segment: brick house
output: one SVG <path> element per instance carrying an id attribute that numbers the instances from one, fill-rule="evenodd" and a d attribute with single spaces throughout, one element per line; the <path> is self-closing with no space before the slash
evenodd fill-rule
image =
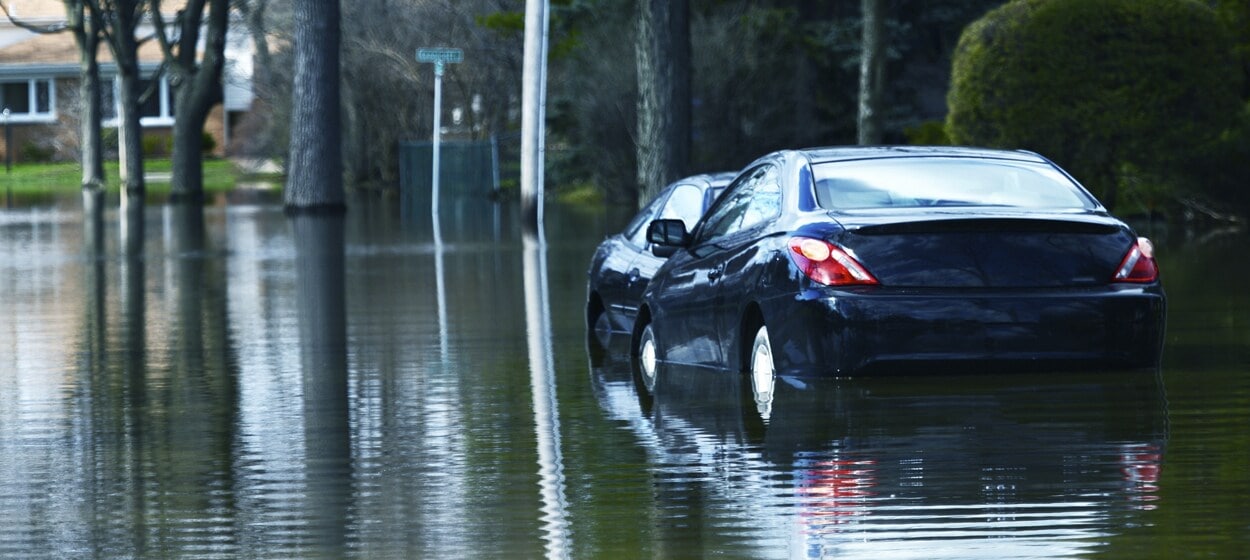
<path id="1" fill-rule="evenodd" d="M 8 127 L 7 133 L 0 133 L 0 153 L 16 162 L 39 160 L 76 160 L 79 130 L 78 89 L 80 74 L 78 50 L 72 33 L 40 34 L 18 27 L 0 13 L 0 126 Z M 227 36 L 225 81 L 225 101 L 214 109 L 206 123 L 206 132 L 214 138 L 213 155 L 223 156 L 232 140 L 232 125 L 251 109 L 253 102 L 251 86 L 252 57 L 251 41 L 233 27 Z M 141 108 L 145 152 L 155 156 L 167 155 L 173 120 L 173 96 L 166 77 L 160 76 L 154 85 L 147 78 L 155 77 L 162 62 L 162 54 L 156 41 L 147 41 L 140 48 L 140 70 L 154 93 Z M 43 27 L 66 22 L 63 0 L 5 0 L 11 15 L 23 22 Z M 98 54 L 103 85 L 104 127 L 107 152 L 115 149 L 116 122 L 115 87 L 116 66 L 107 46 L 102 45 Z M 149 23 L 139 29 L 138 36 L 148 36 L 154 30 Z M 171 1 L 169 9 L 176 9 L 177 3 Z M 12 147 L 4 141 L 11 135 Z"/>

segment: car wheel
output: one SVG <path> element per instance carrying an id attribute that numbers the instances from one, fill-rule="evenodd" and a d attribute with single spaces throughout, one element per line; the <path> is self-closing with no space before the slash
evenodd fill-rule
<path id="1" fill-rule="evenodd" d="M 775 366 L 767 326 L 761 326 L 756 333 L 752 346 L 748 374 L 748 379 L 756 407 L 762 419 L 766 420 L 770 418 L 773 403 L 775 380 Z"/>
<path id="2" fill-rule="evenodd" d="M 593 294 L 586 303 L 586 317 L 587 347 L 595 364 L 601 364 L 603 360 L 611 333 L 610 325 L 603 304 L 597 295 Z"/>
<path id="3" fill-rule="evenodd" d="M 598 298 L 592 295 L 587 299 L 585 311 L 586 313 L 586 323 L 588 327 L 593 329 L 598 321 L 603 312 L 603 307 Z"/>
<path id="4" fill-rule="evenodd" d="M 658 350 L 652 324 L 648 323 L 641 332 L 637 348 L 637 368 L 640 381 L 646 391 L 650 394 L 654 394 L 658 369 Z"/>

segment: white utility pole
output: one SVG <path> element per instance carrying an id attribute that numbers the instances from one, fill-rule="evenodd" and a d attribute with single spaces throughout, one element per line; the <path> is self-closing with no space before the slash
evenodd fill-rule
<path id="1" fill-rule="evenodd" d="M 547 55 L 548 17 L 548 0 L 526 0 L 522 99 L 521 180 L 522 230 L 542 236 L 543 180 L 545 126 L 546 63 Z"/>

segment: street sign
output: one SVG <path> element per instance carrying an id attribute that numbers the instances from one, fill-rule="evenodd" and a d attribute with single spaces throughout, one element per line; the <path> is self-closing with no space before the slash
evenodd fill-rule
<path id="1" fill-rule="evenodd" d="M 463 59 L 463 53 L 462 49 L 454 48 L 419 48 L 416 54 L 418 62 L 429 63 L 460 63 Z"/>

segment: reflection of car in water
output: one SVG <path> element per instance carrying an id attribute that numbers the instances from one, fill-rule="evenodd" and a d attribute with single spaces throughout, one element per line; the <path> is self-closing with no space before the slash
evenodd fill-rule
<path id="1" fill-rule="evenodd" d="M 765 557 L 846 557 L 964 558 L 1061 557 L 1088 556 L 1154 506 L 1167 436 L 1166 407 L 1160 378 L 1136 372 L 1063 373 L 921 377 L 791 380 L 778 382 L 779 403 L 767 423 L 762 422 L 747 388 L 712 369 L 666 364 L 652 395 L 636 387 L 623 336 L 607 340 L 608 352 L 592 355 L 591 380 L 595 395 L 608 417 L 625 423 L 645 452 L 655 480 L 653 529 L 675 549 L 690 537 L 682 531 L 663 531 L 670 521 L 707 517 L 718 522 L 703 528 L 692 546 L 729 548 L 740 542 L 765 543 Z"/>
<path id="2" fill-rule="evenodd" d="M 665 257 L 655 255 L 645 237 L 647 225 L 655 219 L 676 219 L 692 229 L 703 214 L 733 177 L 733 172 L 692 176 L 677 181 L 666 187 L 618 233 L 605 239 L 598 247 L 592 259 L 588 274 L 587 314 L 588 328 L 606 328 L 627 331 L 632 327 L 642 293 Z"/>
<path id="3" fill-rule="evenodd" d="M 658 362 L 672 362 L 748 372 L 762 401 L 767 401 L 777 376 L 814 377 L 929 370 L 936 366 L 1039 369 L 1157 367 L 1162 347 L 1165 301 L 1150 243 L 1114 217 L 1073 179 L 1047 159 L 1033 153 L 963 148 L 880 148 L 851 147 L 776 152 L 760 159 L 741 172 L 693 230 L 678 220 L 655 220 L 648 228 L 648 240 L 673 252 L 646 289 L 633 331 L 635 352 L 648 384 Z"/>

